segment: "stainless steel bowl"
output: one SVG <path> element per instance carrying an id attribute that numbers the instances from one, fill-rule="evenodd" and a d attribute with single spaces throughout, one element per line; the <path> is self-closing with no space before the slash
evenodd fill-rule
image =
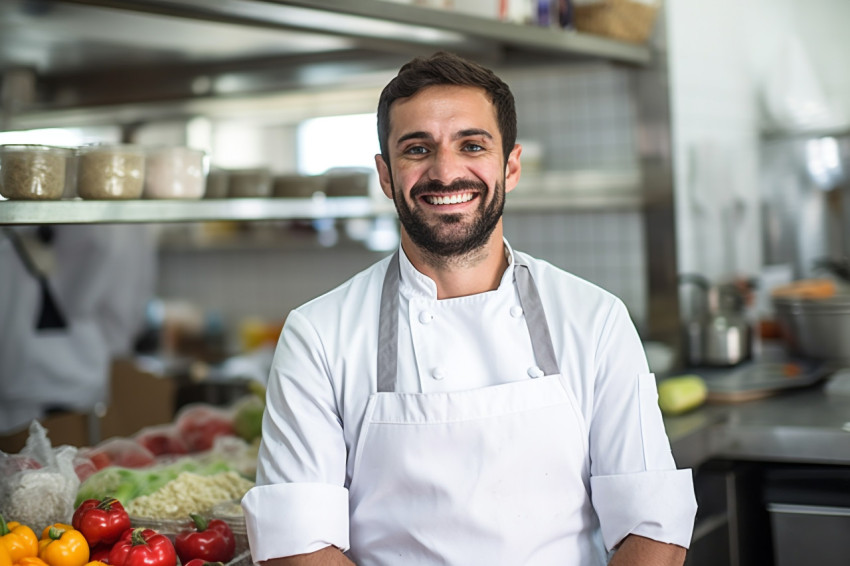
<path id="1" fill-rule="evenodd" d="M 816 298 L 774 297 L 773 302 L 777 316 L 777 320 L 782 330 L 783 338 L 790 353 L 809 358 L 850 363 L 850 295 L 838 295 L 828 298 Z"/>

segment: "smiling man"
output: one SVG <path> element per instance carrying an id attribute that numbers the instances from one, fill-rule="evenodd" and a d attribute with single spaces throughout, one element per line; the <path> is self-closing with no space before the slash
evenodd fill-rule
<path id="1" fill-rule="evenodd" d="M 675 468 L 658 407 L 656 388 L 636 332 L 622 301 L 592 284 L 511 248 L 503 234 L 502 215 L 506 194 L 516 188 L 521 172 L 513 97 L 507 85 L 488 69 L 450 54 L 440 53 L 407 63 L 383 91 L 377 111 L 381 153 L 375 161 L 384 193 L 395 202 L 402 229 L 401 249 L 335 289 L 291 312 L 282 332 L 269 380 L 256 486 L 243 500 L 253 559 L 267 566 L 330 564 L 370 566 L 448 565 L 682 565 L 690 539 L 696 507 L 691 472 Z"/>

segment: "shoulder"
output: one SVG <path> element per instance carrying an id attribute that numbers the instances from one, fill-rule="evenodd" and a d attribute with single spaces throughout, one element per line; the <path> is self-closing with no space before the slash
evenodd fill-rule
<path id="1" fill-rule="evenodd" d="M 528 265 L 529 269 L 544 302 L 555 302 L 560 303 L 565 301 L 572 305 L 581 304 L 591 306 L 595 309 L 607 307 L 611 308 L 622 302 L 614 294 L 591 282 L 541 259 L 535 258 L 523 252 L 513 251 L 517 256 Z"/>

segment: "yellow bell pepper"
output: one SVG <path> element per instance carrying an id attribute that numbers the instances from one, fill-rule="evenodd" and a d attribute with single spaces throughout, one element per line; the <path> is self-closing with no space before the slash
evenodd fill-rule
<path id="1" fill-rule="evenodd" d="M 88 562 L 85 566 L 108 566 L 107 563 L 100 561 L 90 561 L 92 562 Z"/>
<path id="2" fill-rule="evenodd" d="M 12 560 L 8 551 L 4 546 L 0 545 L 0 566 L 12 566 Z"/>
<path id="3" fill-rule="evenodd" d="M 22 558 L 12 566 L 49 566 L 46 562 L 36 556 L 30 556 Z"/>
<path id="4" fill-rule="evenodd" d="M 14 521 L 7 523 L 1 514 L 0 517 L 0 546 L 5 547 L 9 554 L 13 564 L 19 562 L 23 557 L 38 556 L 38 539 L 31 528 Z"/>
<path id="5" fill-rule="evenodd" d="M 89 545 L 82 533 L 74 529 L 71 525 L 57 523 L 44 529 L 39 545 L 39 557 L 50 566 L 83 566 L 89 561 L 90 553 Z"/>

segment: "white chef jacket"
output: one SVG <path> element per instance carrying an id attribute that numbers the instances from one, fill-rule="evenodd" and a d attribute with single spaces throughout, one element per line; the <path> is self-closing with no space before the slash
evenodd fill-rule
<path id="1" fill-rule="evenodd" d="M 339 287 L 291 312 L 285 323 L 272 366 L 255 487 L 242 499 L 254 561 L 317 551 L 327 545 L 348 548 L 348 488 L 358 456 L 357 444 L 367 401 L 376 390 L 378 322 L 382 284 L 389 257 L 357 275 Z M 546 262 L 521 254 L 539 290 L 561 371 L 570 386 L 588 436 L 575 441 L 588 443 L 587 473 L 605 547 L 611 549 L 630 533 L 687 547 L 691 537 L 696 506 L 690 470 L 676 470 L 657 403 L 656 384 L 635 329 L 622 302 L 613 295 Z M 499 384 L 494 377 L 520 380 L 539 372 L 513 280 L 513 251 L 505 241 L 510 264 L 496 290 L 470 296 L 438 300 L 435 282 L 416 270 L 400 252 L 398 392 L 427 393 L 475 389 Z"/>
<path id="2" fill-rule="evenodd" d="M 54 240 L 45 253 L 52 257 L 48 278 L 55 299 L 67 322 L 67 329 L 36 330 L 36 321 L 41 303 L 41 290 L 36 279 L 27 271 L 8 238 L 0 234 L 0 434 L 25 429 L 33 419 L 41 418 L 48 406 L 85 411 L 109 399 L 108 378 L 112 358 L 130 353 L 134 339 L 143 327 L 146 304 L 154 295 L 156 276 L 156 250 L 153 232 L 145 225 L 60 225 L 54 227 Z M 30 238 L 33 228 L 16 229 L 23 238 Z"/>

